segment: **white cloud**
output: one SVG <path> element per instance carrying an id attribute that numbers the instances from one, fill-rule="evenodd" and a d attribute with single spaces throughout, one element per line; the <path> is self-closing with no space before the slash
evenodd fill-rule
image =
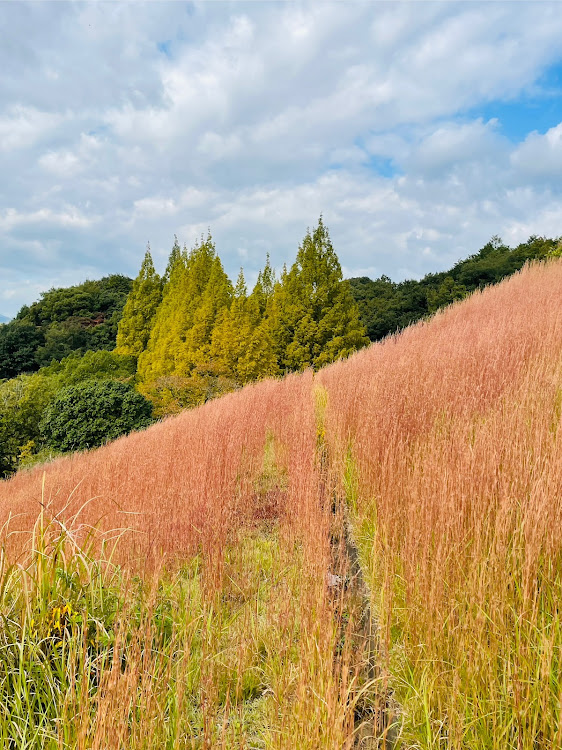
<path id="1" fill-rule="evenodd" d="M 491 157 L 496 164 L 507 150 L 507 144 L 505 140 L 500 138 L 496 131 L 497 121 L 493 120 L 485 123 L 480 119 L 471 122 L 459 123 L 446 123 L 429 132 L 413 150 L 406 164 L 419 172 L 429 175 L 440 174 L 449 169 L 456 169 L 464 163 L 484 160 Z"/>
<path id="2" fill-rule="evenodd" d="M 548 130 L 544 135 L 535 131 L 528 135 L 525 141 L 512 153 L 512 162 L 515 168 L 526 174 L 542 176 L 553 176 L 559 181 L 562 174 L 562 122 Z"/>
<path id="3" fill-rule="evenodd" d="M 70 177 L 76 175 L 81 169 L 81 163 L 77 155 L 69 151 L 61 151 L 57 152 L 51 151 L 40 157 L 39 162 L 40 166 L 52 173 L 61 177 Z"/>
<path id="4" fill-rule="evenodd" d="M 144 216 L 150 218 L 172 216 L 179 210 L 175 201 L 171 198 L 152 198 L 148 197 L 135 201 L 134 204 L 135 213 L 140 217 Z"/>
<path id="5" fill-rule="evenodd" d="M 41 111 L 35 108 L 14 104 L 0 118 L 0 151 L 6 152 L 30 147 L 53 131 L 63 118 L 61 115 Z"/>
<path id="6" fill-rule="evenodd" d="M 48 172 L 57 177 L 66 179 L 71 178 L 82 172 L 93 164 L 94 160 L 99 158 L 100 151 L 103 147 L 99 138 L 85 133 L 81 133 L 79 141 L 74 150 L 70 149 L 49 150 L 39 158 L 39 165 Z"/>
<path id="7" fill-rule="evenodd" d="M 48 208 L 42 208 L 36 211 L 30 212 L 21 212 L 13 208 L 9 208 L 0 214 L 0 232 L 8 232 L 13 229 L 18 227 L 34 225 L 51 225 L 62 228 L 68 228 L 89 229 L 97 222 L 97 217 L 90 216 L 86 216 L 74 206 L 66 206 L 64 211 L 56 212 Z"/>
<path id="8" fill-rule="evenodd" d="M 240 153 L 242 149 L 242 142 L 239 134 L 234 134 L 222 136 L 213 132 L 205 132 L 201 138 L 197 148 L 198 152 L 213 161 L 217 161 L 234 156 Z"/>
<path id="9" fill-rule="evenodd" d="M 216 195 L 208 191 L 202 191 L 192 187 L 183 190 L 176 200 L 174 197 L 153 196 L 144 198 L 134 201 L 134 207 L 135 217 L 140 218 L 159 218 L 176 215 L 183 210 L 204 207 Z"/>

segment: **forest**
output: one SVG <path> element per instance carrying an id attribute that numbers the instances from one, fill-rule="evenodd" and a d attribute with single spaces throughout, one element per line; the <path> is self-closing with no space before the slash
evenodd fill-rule
<path id="1" fill-rule="evenodd" d="M 306 232 L 293 265 L 276 274 L 268 258 L 252 290 L 248 290 L 242 269 L 235 284 L 227 277 L 210 233 L 189 250 L 175 241 L 163 276 L 157 273 L 148 247 L 136 279 L 115 275 L 64 289 L 51 289 L 32 305 L 23 307 L 13 321 L 0 326 L 0 477 L 68 451 L 89 449 L 162 418 L 262 379 L 311 368 L 318 369 L 393 333 L 488 285 L 493 284 L 521 269 L 528 262 L 561 254 L 561 240 L 534 237 L 512 249 L 495 237 L 478 252 L 443 273 L 428 274 L 419 281 L 392 282 L 388 277 L 345 279 L 327 228 L 321 217 L 315 228 Z"/>

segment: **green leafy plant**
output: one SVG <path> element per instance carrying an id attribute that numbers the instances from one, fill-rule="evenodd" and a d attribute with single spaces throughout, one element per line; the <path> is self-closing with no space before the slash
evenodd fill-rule
<path id="1" fill-rule="evenodd" d="M 114 381 L 97 381 L 64 388 L 45 411 L 40 428 L 47 444 L 56 450 L 67 451 L 88 449 L 135 430 L 149 426 L 152 421 L 151 415 L 152 407 L 149 401 L 127 384 Z"/>

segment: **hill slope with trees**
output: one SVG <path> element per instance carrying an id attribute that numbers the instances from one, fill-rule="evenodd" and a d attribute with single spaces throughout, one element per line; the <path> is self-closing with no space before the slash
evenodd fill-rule
<path id="1" fill-rule="evenodd" d="M 0 329 L 0 360 L 6 380 L 0 382 L 0 475 L 7 475 L 19 466 L 51 454 L 49 448 L 61 450 L 99 444 L 101 427 L 92 424 L 103 407 L 89 409 L 78 430 L 70 423 L 71 440 L 64 439 L 64 418 L 74 412 L 58 401 L 61 389 L 72 387 L 72 401 L 84 405 L 95 388 L 97 404 L 106 404 L 112 385 L 92 385 L 91 380 L 118 380 L 117 389 L 133 388 L 150 401 L 156 419 L 195 406 L 253 381 L 311 367 L 317 368 L 346 356 L 369 343 L 347 280 L 343 280 L 341 268 L 327 229 L 321 218 L 315 228 L 306 233 L 293 265 L 277 279 L 268 259 L 252 291 L 248 293 L 242 270 L 234 287 L 226 274 L 210 233 L 189 251 L 174 243 L 163 279 L 155 271 L 149 247 L 135 281 L 115 276 L 63 290 L 51 290 L 37 303 L 21 310 L 14 322 Z M 147 414 L 141 418 L 119 421 L 121 433 L 146 425 Z M 107 439 L 117 436 L 114 429 L 107 428 Z M 60 395 L 68 406 L 67 392 Z"/>
<path id="2" fill-rule="evenodd" d="M 379 340 L 405 327 L 476 290 L 498 282 L 519 270 L 529 261 L 544 259 L 560 253 L 561 239 L 549 239 L 541 237 L 531 237 L 525 242 L 512 249 L 496 237 L 484 246 L 480 251 L 456 264 L 449 271 L 429 274 L 419 281 L 411 280 L 395 283 L 385 276 L 372 280 L 367 277 L 352 278 L 349 283 L 354 297 L 359 307 L 361 319 L 371 341 Z"/>
<path id="3" fill-rule="evenodd" d="M 252 290 L 248 291 L 242 269 L 234 286 L 227 276 L 210 233 L 189 251 L 175 240 L 163 277 L 155 271 L 149 246 L 134 282 L 124 276 L 111 276 L 69 288 L 49 290 L 36 304 L 22 308 L 15 320 L 0 327 L 0 477 L 72 445 L 94 445 L 90 436 L 101 432 L 85 419 L 80 439 L 56 441 L 48 429 L 56 420 L 43 420 L 44 413 L 64 388 L 88 389 L 94 380 L 118 381 L 118 388 L 134 389 L 151 403 L 153 418 L 160 418 L 198 405 L 254 381 L 308 368 L 318 369 L 402 328 L 520 269 L 528 260 L 540 260 L 562 253 L 560 240 L 533 237 L 513 250 L 495 238 L 474 255 L 442 273 L 428 275 L 420 281 L 392 282 L 389 278 L 345 280 L 327 228 L 321 217 L 316 227 L 306 233 L 291 267 L 277 276 L 268 258 Z M 123 433 L 146 424 L 146 418 L 121 422 Z M 99 392 L 110 394 L 110 384 Z"/>
<path id="4" fill-rule="evenodd" d="M 131 290 L 132 282 L 129 278 L 119 275 L 112 275 L 97 281 L 89 281 L 67 288 L 52 289 L 42 294 L 41 299 L 30 306 L 22 307 L 15 319 L 0 327 L 0 379 L 13 377 L 22 373 L 35 371 L 55 360 L 59 361 L 73 352 L 84 352 L 114 348 L 119 320 L 128 295 Z"/>
<path id="5" fill-rule="evenodd" d="M 306 233 L 291 269 L 284 268 L 278 280 L 268 260 L 249 294 L 242 270 L 234 287 L 225 272 L 210 234 L 189 252 L 175 243 L 168 264 L 159 305 L 154 305 L 159 293 L 159 280 L 152 270 L 147 277 L 148 254 L 134 285 L 135 303 L 126 306 L 119 328 L 118 342 L 124 341 L 129 331 L 137 331 L 119 351 L 138 354 L 138 389 L 154 402 L 156 415 L 161 416 L 195 405 L 252 381 L 310 367 L 318 368 L 369 344 L 347 281 L 343 280 L 341 267 L 326 227 L 320 217 L 317 227 Z M 137 326 L 138 314 L 134 311 L 138 306 L 151 311 L 144 322 Z"/>

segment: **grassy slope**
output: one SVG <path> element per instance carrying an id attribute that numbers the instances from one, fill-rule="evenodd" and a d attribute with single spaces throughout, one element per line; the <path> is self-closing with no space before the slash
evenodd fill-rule
<path id="1" fill-rule="evenodd" d="M 440 313 L 431 320 L 311 376 L 260 383 L 91 453 L 63 459 L 0 484 L 0 517 L 12 516 L 9 529 L 26 532 L 38 514 L 40 501 L 49 506 L 48 516 L 71 517 L 79 511 L 70 536 L 61 541 L 59 523 L 47 554 L 26 556 L 26 533 L 7 536 L 7 560 L 18 559 L 30 568 L 24 576 L 17 569 L 4 570 L 3 609 L 8 612 L 9 643 L 26 644 L 5 657 L 0 687 L 0 727 L 31 737 L 39 721 L 26 722 L 30 700 L 43 718 L 40 738 L 31 747 L 350 747 L 361 654 L 348 652 L 341 625 L 354 616 L 329 600 L 324 577 L 330 566 L 331 490 L 323 464 L 327 458 L 341 491 L 347 493 L 380 628 L 380 679 L 390 681 L 403 707 L 402 745 L 405 747 L 537 748 L 560 747 L 562 686 L 558 677 L 562 630 L 556 612 L 562 583 L 560 422 L 562 385 L 562 263 L 533 268 Z M 90 561 L 73 576 L 77 545 L 97 524 L 92 556 L 108 557 L 100 547 L 99 535 L 126 526 L 112 558 L 117 568 Z M 53 630 L 57 607 L 70 603 L 82 616 L 62 614 L 64 636 Z M 314 398 L 319 385 L 327 391 L 327 405 L 321 425 Z M 45 674 L 47 699 L 22 674 Z M 73 680 L 77 663 L 93 684 Z M 67 554 L 53 555 L 53 545 L 63 544 Z"/>
<path id="2" fill-rule="evenodd" d="M 562 746 L 560 661 L 562 634 L 558 611 L 562 585 L 561 491 L 562 315 L 562 265 L 558 261 L 547 268 L 534 267 L 441 313 L 431 321 L 322 372 L 321 378 L 332 399 L 326 425 L 356 512 L 356 528 L 380 618 L 385 657 L 404 710 L 404 741 L 423 748 L 553 748 Z"/>

